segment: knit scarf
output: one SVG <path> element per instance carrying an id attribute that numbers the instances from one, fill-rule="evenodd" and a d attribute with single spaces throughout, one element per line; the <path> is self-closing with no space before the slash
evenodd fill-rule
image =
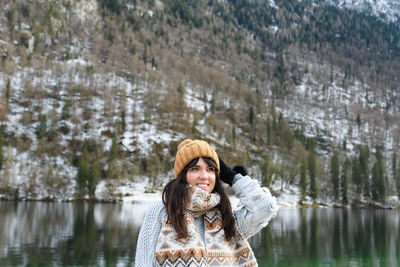
<path id="1" fill-rule="evenodd" d="M 209 193 L 199 188 L 189 185 L 188 188 L 187 211 L 185 217 L 188 233 L 186 238 L 178 238 L 175 230 L 172 225 L 166 220 L 163 224 L 156 245 L 156 260 L 157 266 L 183 266 L 200 266 L 204 267 L 219 266 L 258 266 L 252 250 L 247 240 L 239 233 L 237 227 L 235 236 L 230 240 L 226 240 L 222 224 L 222 220 L 220 212 L 215 207 L 220 203 L 220 198 L 219 194 L 213 193 Z M 200 233 L 195 224 L 194 217 L 203 216 L 205 229 L 205 240 L 202 240 Z"/>

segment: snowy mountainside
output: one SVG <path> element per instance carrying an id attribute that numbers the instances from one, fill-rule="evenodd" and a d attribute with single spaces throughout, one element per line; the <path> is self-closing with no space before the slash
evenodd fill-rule
<path id="1" fill-rule="evenodd" d="M 355 155 L 359 146 L 367 143 L 373 152 L 377 146 L 382 146 L 389 159 L 391 153 L 396 153 L 398 148 L 400 128 L 396 121 L 400 121 L 399 108 L 400 92 L 396 90 L 374 91 L 367 85 L 356 79 L 343 83 L 344 74 L 337 70 L 334 74 L 337 78 L 330 84 L 320 83 L 321 75 L 318 71 L 304 76 L 300 85 L 295 88 L 292 96 L 285 100 L 280 111 L 293 127 L 303 128 L 307 136 L 316 136 L 322 141 L 320 153 L 328 155 L 334 150 L 344 150 L 351 155 Z M 327 71 L 322 68 L 322 72 Z M 315 71 L 320 68 L 316 67 Z"/>
<path id="2" fill-rule="evenodd" d="M 394 0 L 355 0 L 357 1 L 351 0 L 324 0 L 329 4 L 336 6 L 340 8 L 344 8 L 351 9 L 367 13 L 385 20 L 392 22 L 398 22 L 400 15 L 400 1 Z"/>
<path id="3" fill-rule="evenodd" d="M 391 157 L 399 150 L 400 142 L 399 116 L 400 100 L 396 77 L 392 77 L 371 61 L 371 75 L 359 76 L 361 62 L 343 55 L 370 55 L 368 49 L 380 42 L 387 45 L 385 38 L 346 43 L 338 39 L 354 33 L 345 31 L 338 37 L 332 37 L 325 15 L 333 21 L 338 18 L 337 13 L 324 13 L 316 7 L 313 20 L 301 5 L 312 5 L 306 3 L 269 1 L 268 17 L 257 9 L 265 6 L 262 1 L 182 1 L 176 6 L 167 1 L 131 1 L 125 6 L 119 1 L 16 1 L 0 2 L 0 8 L 6 16 L 0 16 L 0 51 L 2 64 L 0 71 L 0 132 L 5 138 L 1 148 L 4 160 L 0 175 L 0 198 L 14 199 L 57 199 L 96 198 L 100 200 L 130 199 L 139 200 L 145 192 L 159 195 L 159 190 L 171 176 L 177 144 L 184 138 L 205 138 L 229 163 L 246 165 L 254 177 L 270 187 L 283 203 L 294 206 L 300 199 L 300 165 L 312 152 L 307 145 L 316 140 L 318 180 L 322 196 L 315 200 L 305 197 L 302 203 L 333 203 L 329 161 L 334 151 L 339 152 L 341 163 L 358 155 L 360 146 L 368 145 L 372 152 L 382 145 L 388 177 L 388 196 L 395 196 L 395 182 L 390 165 Z M 96 180 L 79 181 L 81 174 L 96 169 Z M 337 26 L 347 30 L 346 12 Z M 320 25 L 328 28 L 327 35 L 318 36 Z M 247 18 L 257 16 L 263 20 L 248 22 Z M 371 152 L 370 165 L 376 160 Z M 323 24 L 312 24 L 320 18 Z M 268 31 L 276 24 L 276 31 Z M 303 136 L 295 136 L 297 129 Z M 95 183 L 95 191 L 89 183 Z M 360 197 L 353 193 L 353 199 Z"/>

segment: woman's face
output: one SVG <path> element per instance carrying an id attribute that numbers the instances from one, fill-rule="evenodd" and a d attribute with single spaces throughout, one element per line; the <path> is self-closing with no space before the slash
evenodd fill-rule
<path id="1" fill-rule="evenodd" d="M 213 191 L 215 184 L 216 179 L 216 175 L 213 167 L 208 165 L 204 160 L 203 158 L 199 158 L 199 159 L 195 166 L 189 168 L 186 175 L 186 179 L 187 183 L 202 189 L 209 193 Z"/>

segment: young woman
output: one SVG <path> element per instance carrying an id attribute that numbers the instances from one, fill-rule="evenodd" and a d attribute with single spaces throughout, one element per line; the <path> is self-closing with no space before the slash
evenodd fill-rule
<path id="1" fill-rule="evenodd" d="M 163 191 L 162 200 L 151 207 L 147 212 L 138 238 L 135 262 L 136 267 L 153 266 L 257 266 L 256 259 L 247 239 L 267 225 L 268 221 L 276 215 L 278 209 L 276 201 L 267 188 L 261 188 L 256 180 L 251 179 L 243 166 L 236 166 L 232 169 L 225 164 L 207 142 L 200 140 L 186 140 L 179 144 L 174 167 L 175 178 L 166 185 Z M 238 209 L 233 211 L 228 197 L 224 191 L 221 181 L 231 186 L 235 195 L 240 201 Z"/>

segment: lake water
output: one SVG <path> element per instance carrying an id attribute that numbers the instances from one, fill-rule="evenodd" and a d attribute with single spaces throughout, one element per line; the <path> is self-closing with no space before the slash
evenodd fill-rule
<path id="1" fill-rule="evenodd" d="M 148 203 L 100 204 L 76 203 L 13 202 L 0 202 L 0 266 L 132 266 L 134 261 L 137 237 Z M 250 239 L 251 244 L 258 260 L 259 266 L 400 266 L 400 211 L 394 210 L 340 209 L 326 208 L 311 209 L 281 208 L 276 218 L 272 220 L 269 226 Z"/>

